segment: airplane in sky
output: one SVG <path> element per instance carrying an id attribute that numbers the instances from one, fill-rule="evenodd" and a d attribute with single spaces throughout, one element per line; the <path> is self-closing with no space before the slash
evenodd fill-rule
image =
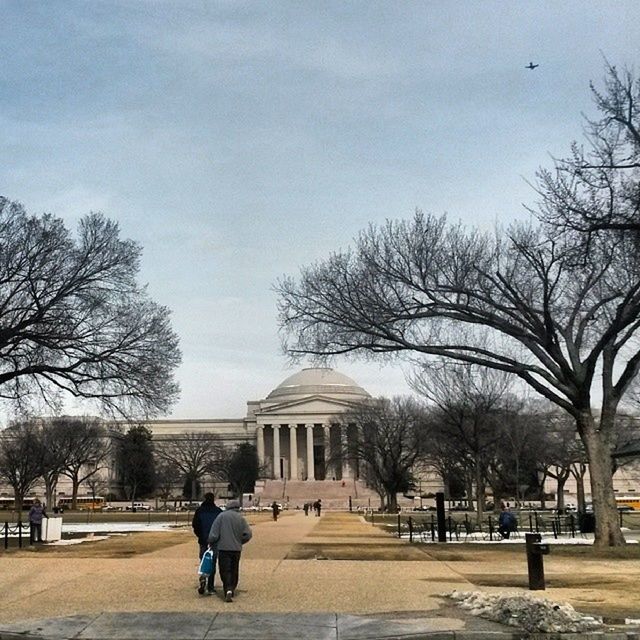
<path id="1" fill-rule="evenodd" d="M 531 70 L 532 70 L 538 67 L 540 65 L 538 64 L 533 64 L 531 61 L 529 64 L 524 67 Z"/>

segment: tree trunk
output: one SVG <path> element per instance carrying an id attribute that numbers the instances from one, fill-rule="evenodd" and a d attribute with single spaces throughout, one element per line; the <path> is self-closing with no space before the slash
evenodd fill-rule
<path id="1" fill-rule="evenodd" d="M 544 474 L 540 481 L 540 485 L 539 498 L 542 511 L 546 508 L 546 504 L 545 483 L 547 476 L 547 472 L 545 468 Z"/>
<path id="2" fill-rule="evenodd" d="M 586 510 L 586 501 L 584 483 L 584 477 L 586 470 L 586 464 L 580 463 L 576 465 L 575 464 L 572 473 L 576 481 L 577 505 L 577 510 L 583 514 Z"/>
<path id="3" fill-rule="evenodd" d="M 481 465 L 479 460 L 477 460 L 475 469 L 476 475 L 476 499 L 477 503 L 476 518 L 477 524 L 480 528 L 482 526 L 484 509 L 484 499 L 485 487 L 483 479 Z"/>
<path id="4" fill-rule="evenodd" d="M 467 474 L 466 483 L 467 508 L 474 510 L 474 496 L 473 479 L 470 474 Z"/>
<path id="5" fill-rule="evenodd" d="M 47 509 L 52 510 L 55 506 L 54 496 L 58 480 L 57 476 L 56 478 L 46 475 L 44 476 L 45 492 L 45 501 Z"/>
<path id="6" fill-rule="evenodd" d="M 77 475 L 72 477 L 72 502 L 71 506 L 72 510 L 77 510 L 77 500 L 80 482 Z"/>
<path id="7" fill-rule="evenodd" d="M 613 479 L 611 457 L 611 448 L 604 434 L 603 424 L 597 430 L 593 417 L 589 413 L 580 419 L 578 426 L 581 437 L 587 451 L 589 466 L 591 490 L 595 520 L 595 539 L 594 544 L 598 546 L 620 546 L 625 544 L 625 540 L 620 528 L 613 487 Z"/>
<path id="8" fill-rule="evenodd" d="M 566 472 L 565 470 L 559 471 L 556 477 L 557 486 L 556 503 L 556 508 L 559 514 L 563 514 L 565 509 L 564 492 L 564 488 L 568 479 L 570 472 L 567 468 Z"/>

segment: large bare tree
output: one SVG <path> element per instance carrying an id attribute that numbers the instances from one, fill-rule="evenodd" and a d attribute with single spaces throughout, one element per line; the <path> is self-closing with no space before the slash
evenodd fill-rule
<path id="1" fill-rule="evenodd" d="M 612 481 L 611 451 L 613 427 L 618 407 L 640 366 L 640 350 L 634 340 L 640 326 L 640 264 L 623 239 L 592 241 L 591 250 L 576 261 L 575 246 L 548 237 L 543 228 L 513 227 L 508 234 L 484 235 L 418 212 L 411 221 L 389 222 L 380 228 L 371 227 L 359 236 L 355 248 L 336 255 L 303 271 L 299 281 L 284 279 L 279 285 L 281 323 L 286 335 L 285 348 L 293 357 L 308 354 L 321 357 L 362 352 L 378 356 L 406 352 L 442 357 L 512 373 L 572 416 L 589 455 L 592 494 L 597 516 L 596 540 L 599 544 L 614 545 L 625 543 L 618 524 Z M 600 403 L 592 396 L 599 386 L 601 395 Z"/>
<path id="2" fill-rule="evenodd" d="M 157 305 L 137 282 L 141 250 L 135 242 L 120 239 L 118 225 L 99 214 L 91 214 L 81 219 L 75 237 L 66 227 L 62 220 L 48 214 L 40 216 L 29 215 L 21 205 L 0 196 L 0 397 L 24 404 L 37 398 L 55 406 L 65 394 L 97 402 L 102 409 L 127 415 L 141 414 L 147 416 L 165 412 L 177 398 L 178 388 L 172 375 L 180 360 L 177 335 L 171 329 L 168 308 Z"/>
<path id="3" fill-rule="evenodd" d="M 110 440 L 103 424 L 99 419 L 91 417 L 80 417 L 62 416 L 51 421 L 57 428 L 66 448 L 66 462 L 62 474 L 68 477 L 72 484 L 72 501 L 71 508 L 75 510 L 77 506 L 77 499 L 80 485 L 84 482 L 95 476 L 106 467 L 108 459 L 111 454 Z"/>
<path id="4" fill-rule="evenodd" d="M 436 409 L 434 430 L 431 436 L 433 440 L 444 440 L 457 452 L 458 460 L 465 471 L 468 498 L 472 500 L 471 486 L 475 487 L 477 523 L 482 524 L 485 498 L 485 491 L 492 462 L 504 458 L 504 420 L 507 396 L 510 384 L 510 376 L 506 373 L 477 366 L 438 361 L 420 368 L 412 377 L 412 386 L 419 393 L 428 399 Z M 439 445 L 434 442 L 434 450 Z"/>
<path id="5" fill-rule="evenodd" d="M 216 472 L 216 460 L 223 458 L 224 448 L 220 438 L 214 433 L 188 432 L 181 435 L 162 440 L 155 440 L 155 452 L 159 459 L 179 470 L 185 481 L 190 483 L 191 489 L 191 500 L 195 500 L 197 496 L 197 487 L 200 480 L 207 474 Z"/>
<path id="6" fill-rule="evenodd" d="M 19 518 L 21 518 L 22 507 L 25 497 L 36 483 L 40 475 L 41 466 L 38 427 L 32 422 L 22 422 L 13 425 L 0 432 L 0 478 L 5 480 L 12 488 L 14 492 L 15 506 Z"/>
<path id="7" fill-rule="evenodd" d="M 386 509 L 394 513 L 397 509 L 397 494 L 405 492 L 414 487 L 414 472 L 417 466 L 426 456 L 428 412 L 412 398 L 396 398 L 390 399 L 379 399 L 374 402 L 363 403 L 335 416 L 335 421 L 352 427 L 352 434 L 341 454 L 349 459 L 356 460 L 363 466 L 363 475 L 376 489 L 384 500 Z"/>
<path id="8" fill-rule="evenodd" d="M 593 162 L 595 177 L 587 165 L 566 165 L 570 179 L 558 174 L 540 182 L 540 215 L 545 221 L 540 227 L 521 225 L 489 235 L 447 223 L 446 219 L 417 213 L 411 221 L 391 222 L 362 232 L 354 248 L 332 255 L 329 259 L 303 270 L 299 281 L 287 277 L 279 283 L 281 324 L 285 334 L 285 348 L 293 357 L 310 354 L 320 357 L 361 352 L 374 355 L 410 352 L 442 357 L 512 373 L 573 417 L 587 452 L 596 520 L 596 543 L 600 545 L 625 544 L 618 522 L 613 488 L 611 455 L 615 416 L 640 366 L 640 349 L 636 340 L 640 323 L 640 264 L 637 235 L 633 230 L 591 234 L 585 242 L 584 230 L 566 224 L 560 234 L 550 215 L 574 204 L 566 195 L 576 196 L 595 213 L 612 219 L 637 214 L 637 167 L 620 186 L 620 161 L 613 169 Z"/>

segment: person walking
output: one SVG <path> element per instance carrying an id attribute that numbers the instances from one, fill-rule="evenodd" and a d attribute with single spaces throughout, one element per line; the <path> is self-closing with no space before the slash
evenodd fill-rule
<path id="1" fill-rule="evenodd" d="M 321 499 L 319 499 L 313 503 L 313 507 L 316 513 L 316 517 L 320 517 L 321 516 L 321 512 L 322 506 Z"/>
<path id="2" fill-rule="evenodd" d="M 242 547 L 252 538 L 252 532 L 250 526 L 239 510 L 241 505 L 238 500 L 232 500 L 227 503 L 226 508 L 213 522 L 208 538 L 208 542 L 211 547 L 217 548 L 219 572 L 223 584 L 224 600 L 231 603 L 236 591 L 239 578 L 239 566 Z"/>
<path id="3" fill-rule="evenodd" d="M 199 559 L 201 560 L 204 553 L 209 546 L 208 537 L 212 524 L 222 511 L 215 503 L 215 495 L 212 493 L 206 493 L 203 502 L 195 511 L 192 522 L 192 526 L 194 533 L 198 538 L 199 550 Z M 208 576 L 200 576 L 199 581 L 198 593 L 203 596 L 206 592 L 210 595 L 215 593 L 214 583 L 216 560 L 216 550 L 212 547 L 213 555 L 213 565 L 211 574 Z"/>
<path id="4" fill-rule="evenodd" d="M 273 521 L 277 521 L 280 510 L 280 508 L 279 504 L 275 501 L 271 504 L 273 515 Z"/>
<path id="5" fill-rule="evenodd" d="M 29 511 L 28 516 L 30 527 L 30 544 L 38 543 L 42 543 L 42 522 L 44 518 L 48 518 L 45 507 L 42 504 L 39 499 L 36 498 L 33 503 Z"/>
<path id="6" fill-rule="evenodd" d="M 303 508 L 305 516 L 308 516 L 309 512 L 310 504 L 307 502 L 305 502 L 303 506 Z"/>

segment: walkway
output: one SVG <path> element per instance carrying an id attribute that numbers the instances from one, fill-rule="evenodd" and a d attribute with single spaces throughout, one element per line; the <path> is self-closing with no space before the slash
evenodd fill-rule
<path id="1" fill-rule="evenodd" d="M 239 591 L 233 603 L 224 603 L 220 597 L 203 597 L 196 595 L 196 544 L 189 530 L 177 535 L 176 544 L 144 554 L 126 551 L 132 538 L 122 538 L 125 552 L 100 554 L 101 542 L 62 550 L 13 553 L 1 557 L 0 639 L 16 637 L 82 638 L 86 640 L 111 639 L 115 640 L 179 638 L 183 640 L 253 638 L 340 638 L 425 637 L 438 632 L 437 638 L 469 638 L 512 637 L 499 625 L 469 617 L 442 602 L 436 595 L 454 589 L 474 590 L 474 586 L 445 561 L 434 559 L 420 549 L 381 532 L 353 515 L 328 513 L 320 519 L 299 512 L 286 514 L 277 522 L 262 520 L 254 526 L 254 538 L 243 553 Z"/>

